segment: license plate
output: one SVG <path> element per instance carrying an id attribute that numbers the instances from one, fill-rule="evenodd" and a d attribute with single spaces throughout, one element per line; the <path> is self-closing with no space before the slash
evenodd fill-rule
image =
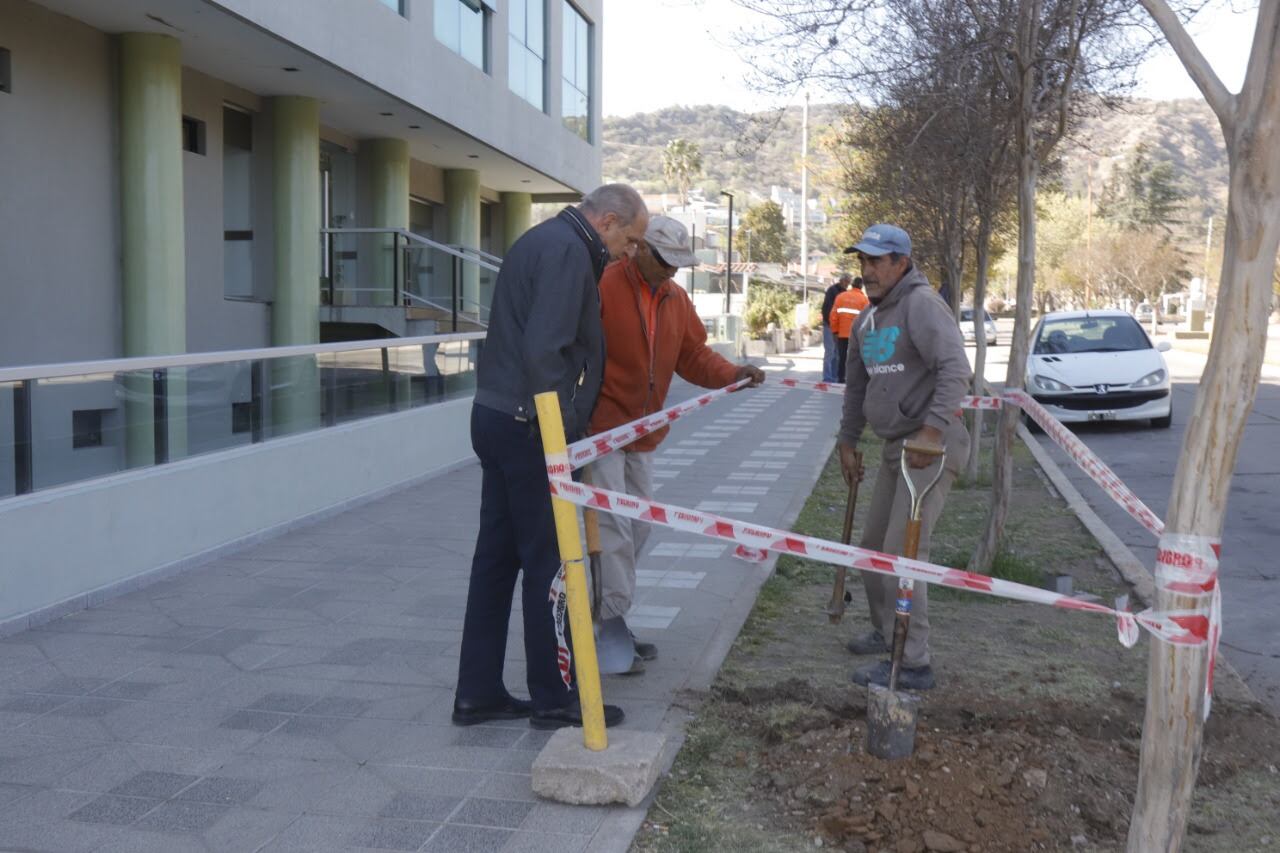
<path id="1" fill-rule="evenodd" d="M 1114 420 L 1116 416 L 1115 411 L 1093 411 L 1088 413 L 1088 421 L 1103 421 Z"/>

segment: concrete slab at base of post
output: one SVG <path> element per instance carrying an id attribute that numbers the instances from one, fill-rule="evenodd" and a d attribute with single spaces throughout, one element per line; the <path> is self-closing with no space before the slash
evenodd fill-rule
<path id="1" fill-rule="evenodd" d="M 560 802 L 581 805 L 599 805 L 622 803 L 634 807 L 645 799 L 658 777 L 667 737 L 661 733 L 619 730 L 610 731 L 608 748 L 600 751 L 587 750 L 580 728 L 563 728 L 554 734 L 532 764 L 532 789 L 536 795 Z"/>

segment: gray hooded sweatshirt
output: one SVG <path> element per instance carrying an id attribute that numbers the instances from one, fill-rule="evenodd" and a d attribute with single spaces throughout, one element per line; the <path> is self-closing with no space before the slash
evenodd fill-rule
<path id="1" fill-rule="evenodd" d="M 949 307 L 934 291 L 923 274 L 913 266 L 877 306 L 864 310 L 852 332 L 848 354 L 846 391 L 839 439 L 844 444 L 855 447 L 866 424 L 886 442 L 906 438 L 928 424 L 950 435 L 958 424 L 957 411 L 962 398 L 968 391 L 972 374 L 964 349 L 962 335 Z"/>

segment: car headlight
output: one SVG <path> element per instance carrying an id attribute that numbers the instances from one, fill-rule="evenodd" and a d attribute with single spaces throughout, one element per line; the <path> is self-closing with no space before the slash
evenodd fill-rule
<path id="1" fill-rule="evenodd" d="M 1159 369 L 1132 383 L 1132 387 L 1151 387 L 1161 385 L 1165 380 L 1167 375 L 1165 369 Z"/>
<path id="2" fill-rule="evenodd" d="M 1069 392 L 1073 389 L 1065 384 L 1051 378 L 1037 375 L 1033 377 L 1033 384 L 1038 388 L 1045 391 L 1058 392 Z"/>

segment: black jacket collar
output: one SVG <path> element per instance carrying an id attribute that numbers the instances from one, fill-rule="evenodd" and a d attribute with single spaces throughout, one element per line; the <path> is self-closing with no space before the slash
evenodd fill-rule
<path id="1" fill-rule="evenodd" d="M 596 230 L 575 207 L 567 207 L 557 215 L 570 223 L 586 245 L 590 254 L 595 277 L 598 282 L 610 260 L 610 253 Z"/>

